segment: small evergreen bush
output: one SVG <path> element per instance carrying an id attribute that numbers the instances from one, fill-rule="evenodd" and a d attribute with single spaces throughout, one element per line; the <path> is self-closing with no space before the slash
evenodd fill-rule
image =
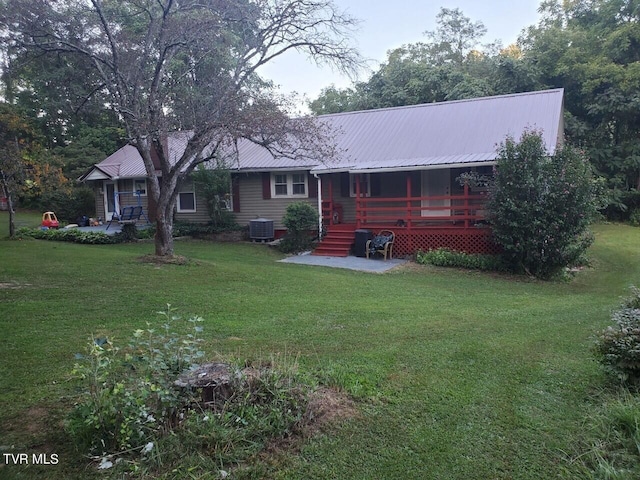
<path id="1" fill-rule="evenodd" d="M 293 253 L 308 250 L 311 246 L 314 235 L 312 232 L 317 232 L 318 226 L 318 212 L 309 203 L 303 202 L 296 202 L 288 205 L 282 221 L 287 230 L 287 234 L 281 241 L 279 245 L 280 250 L 286 253 Z"/>
<path id="2" fill-rule="evenodd" d="M 620 308 L 614 311 L 611 316 L 614 325 L 608 327 L 599 333 L 596 343 L 596 353 L 601 364 L 611 373 L 625 382 L 636 385 L 640 384 L 640 289 L 632 285 L 632 295 L 624 301 Z"/>

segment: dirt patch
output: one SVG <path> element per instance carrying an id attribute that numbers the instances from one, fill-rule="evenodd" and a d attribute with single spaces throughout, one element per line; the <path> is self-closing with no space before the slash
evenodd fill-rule
<path id="1" fill-rule="evenodd" d="M 39 406 L 33 406 L 21 414 L 7 421 L 3 426 L 6 432 L 25 432 L 31 435 L 43 432 L 46 428 L 48 418 L 49 414 L 46 408 Z"/>
<path id="2" fill-rule="evenodd" d="M 359 413 L 354 402 L 346 394 L 327 387 L 321 387 L 311 395 L 304 420 L 296 432 L 286 437 L 271 441 L 258 456 L 260 462 L 273 466 L 277 465 L 288 455 L 298 453 L 303 444 L 304 439 L 329 430 L 331 426 L 343 420 L 357 417 Z"/>
<path id="3" fill-rule="evenodd" d="M 307 409 L 307 424 L 303 429 L 306 434 L 311 434 L 322 429 L 327 426 L 336 422 L 357 416 L 358 411 L 354 402 L 346 394 L 327 387 L 323 387 L 312 393 Z"/>
<path id="4" fill-rule="evenodd" d="M 43 407 L 35 406 L 28 409 L 23 418 L 26 419 L 22 425 L 25 431 L 31 434 L 39 433 L 45 430 L 48 422 L 49 416 L 49 412 Z"/>
<path id="5" fill-rule="evenodd" d="M 193 263 L 186 257 L 179 255 L 158 256 L 158 255 L 149 254 L 138 258 L 139 263 L 148 263 L 153 264 L 158 266 L 165 265 L 187 265 Z"/>

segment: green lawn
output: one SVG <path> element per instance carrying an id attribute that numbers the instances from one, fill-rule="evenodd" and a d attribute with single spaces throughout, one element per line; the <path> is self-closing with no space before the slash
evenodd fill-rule
<path id="1" fill-rule="evenodd" d="M 61 461 L 56 466 L 0 467 L 0 475 L 31 478 L 98 477 L 70 450 L 60 422 L 77 397 L 70 375 L 75 355 L 92 335 L 107 335 L 122 343 L 168 302 L 185 314 L 203 315 L 209 355 L 232 353 L 251 358 L 278 353 L 297 355 L 304 370 L 338 381 L 356 397 L 359 414 L 305 441 L 299 451 L 280 456 L 270 468 L 270 476 L 281 479 L 519 479 L 586 478 L 581 456 L 595 439 L 587 421 L 610 394 L 591 350 L 594 333 L 609 323 L 609 315 L 631 283 L 640 283 L 640 229 L 617 225 L 598 225 L 591 253 L 593 265 L 570 282 L 539 282 L 526 279 L 416 266 L 381 275 L 278 263 L 279 254 L 262 245 L 176 242 L 176 252 L 193 260 L 188 266 L 144 264 L 136 259 L 154 249 L 150 244 L 91 246 L 39 241 L 0 241 L 0 448 L 2 452 L 58 453 Z M 187 478 L 186 471 L 177 466 L 175 478 Z"/>
<path id="2" fill-rule="evenodd" d="M 16 222 L 16 229 L 27 227 L 33 228 L 39 226 L 42 220 L 42 212 L 19 212 L 16 217 L 15 224 Z M 5 211 L 0 211 L 0 240 L 9 236 L 9 214 Z"/>

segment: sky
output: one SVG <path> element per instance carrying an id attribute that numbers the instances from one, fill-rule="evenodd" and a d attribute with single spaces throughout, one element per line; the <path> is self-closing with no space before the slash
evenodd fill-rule
<path id="1" fill-rule="evenodd" d="M 369 60 L 369 71 L 363 71 L 358 80 L 366 80 L 370 74 L 381 62 L 385 61 L 387 51 L 408 43 L 412 43 L 425 40 L 423 32 L 427 30 L 435 30 L 435 19 L 441 7 L 452 9 L 458 8 L 473 21 L 480 21 L 486 26 L 487 33 L 480 43 L 489 43 L 500 39 L 505 46 L 515 42 L 523 29 L 538 22 L 539 16 L 537 10 L 541 0 L 440 0 L 434 1 L 422 0 L 334 0 L 335 5 L 362 22 L 354 33 L 353 44 L 359 51 L 362 57 Z M 288 52 L 260 70 L 263 77 L 273 80 L 283 93 L 297 92 L 311 100 L 316 99 L 322 89 L 333 84 L 337 87 L 344 88 L 352 85 L 352 80 L 335 72 L 328 66 L 318 67 L 301 54 L 294 52 Z"/>

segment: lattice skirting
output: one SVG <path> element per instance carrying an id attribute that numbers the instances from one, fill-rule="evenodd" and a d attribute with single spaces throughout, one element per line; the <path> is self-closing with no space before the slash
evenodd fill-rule
<path id="1" fill-rule="evenodd" d="M 394 256 L 412 255 L 418 251 L 426 251 L 434 249 L 443 248 L 473 254 L 495 254 L 500 252 L 499 247 L 492 242 L 490 230 L 486 229 L 464 230 L 441 229 L 435 230 L 429 229 L 427 230 L 415 230 L 410 233 L 400 231 L 396 231 L 396 239 L 394 243 Z"/>

